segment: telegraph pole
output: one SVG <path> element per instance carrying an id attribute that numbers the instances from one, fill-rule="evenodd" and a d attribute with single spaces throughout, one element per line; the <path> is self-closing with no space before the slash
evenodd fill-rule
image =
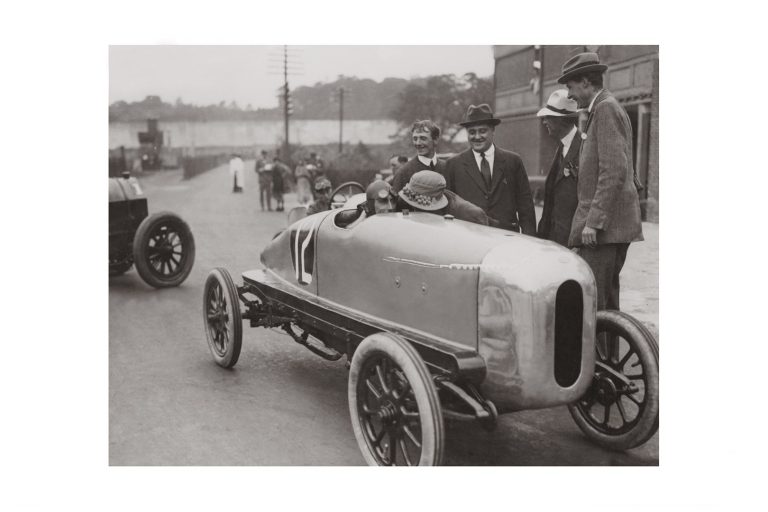
<path id="1" fill-rule="evenodd" d="M 290 144 L 289 135 L 290 117 L 293 113 L 293 107 L 290 88 L 287 75 L 294 74 L 292 75 L 301 74 L 301 68 L 296 66 L 295 62 L 289 62 L 289 56 L 295 60 L 296 56 L 292 48 L 290 53 L 287 45 L 283 45 L 282 52 L 271 55 L 270 64 L 275 67 L 269 67 L 273 74 L 278 74 L 282 75 L 283 81 L 283 85 L 278 88 L 278 98 L 282 102 L 284 122 L 284 137 L 282 153 L 282 157 L 286 162 L 290 157 Z"/>
<path id="2" fill-rule="evenodd" d="M 290 96 L 288 80 L 288 58 L 287 45 L 284 45 L 284 57 L 283 61 L 284 81 L 284 128 L 285 132 L 284 137 L 284 153 L 283 160 L 288 159 L 290 145 L 289 142 L 289 100 Z"/>
<path id="3" fill-rule="evenodd" d="M 343 150 L 343 116 L 344 94 L 345 90 L 342 85 L 339 89 L 339 150 L 340 155 Z"/>

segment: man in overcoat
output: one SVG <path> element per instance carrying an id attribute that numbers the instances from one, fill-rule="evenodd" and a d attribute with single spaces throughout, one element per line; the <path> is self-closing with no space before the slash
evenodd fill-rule
<path id="1" fill-rule="evenodd" d="M 551 94 L 545 106 L 537 114 L 548 133 L 558 144 L 546 179 L 543 212 L 538 226 L 537 237 L 550 240 L 567 247 L 573 218 L 578 203 L 577 188 L 579 151 L 581 146 L 581 138 L 577 126 L 578 117 L 577 102 L 567 97 L 568 93 L 566 89 L 558 89 Z"/>
<path id="2" fill-rule="evenodd" d="M 392 182 L 392 189 L 395 194 L 399 193 L 409 181 L 414 174 L 423 170 L 429 170 L 444 174 L 445 170 L 445 163 L 437 158 L 436 153 L 437 144 L 440 137 L 440 129 L 432 120 L 421 120 L 415 122 L 411 128 L 411 141 L 416 151 L 416 156 L 395 170 Z"/>
<path id="3" fill-rule="evenodd" d="M 536 236 L 535 212 L 527 174 L 522 161 L 519 155 L 495 146 L 494 141 L 495 128 L 501 121 L 495 118 L 489 104 L 470 105 L 461 124 L 467 131 L 470 148 L 446 161 L 445 176 L 448 190 L 455 192 L 464 199 L 480 207 L 492 220 L 491 224 L 507 230 L 521 231 L 525 234 Z"/>
<path id="4" fill-rule="evenodd" d="M 620 274 L 630 242 L 643 240 L 638 191 L 635 185 L 632 152 L 632 128 L 627 114 L 610 92 L 603 88 L 603 74 L 607 66 L 600 63 L 598 54 L 587 52 L 576 55 L 564 63 L 558 82 L 567 86 L 570 98 L 576 100 L 579 107 L 586 109 L 587 119 L 582 142 L 579 164 L 578 191 L 578 205 L 573 219 L 568 245 L 576 248 L 580 256 L 586 260 L 595 275 L 598 291 L 598 309 L 619 309 Z"/>

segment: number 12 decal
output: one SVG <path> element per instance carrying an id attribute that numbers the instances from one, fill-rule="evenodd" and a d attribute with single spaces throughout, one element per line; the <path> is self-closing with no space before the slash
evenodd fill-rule
<path id="1" fill-rule="evenodd" d="M 299 223 L 297 227 L 292 229 L 290 235 L 291 258 L 298 283 L 302 285 L 309 285 L 312 281 L 314 256 L 315 252 L 316 234 L 316 229 L 318 222 L 317 216 L 311 216 Z"/>

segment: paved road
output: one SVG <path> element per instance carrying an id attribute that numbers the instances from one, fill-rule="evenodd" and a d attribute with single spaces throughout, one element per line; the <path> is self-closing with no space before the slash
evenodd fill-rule
<path id="1" fill-rule="evenodd" d="M 347 371 L 341 362 L 329 363 L 297 345 L 280 332 L 244 327 L 243 351 L 236 367 L 228 371 L 215 365 L 206 345 L 202 319 L 202 286 L 209 269 L 219 266 L 228 268 L 237 282 L 242 271 L 260 267 L 259 251 L 285 223 L 285 214 L 260 211 L 251 161 L 245 167 L 250 170 L 243 194 L 232 194 L 229 175 L 224 166 L 185 182 L 177 171 L 164 172 L 140 178 L 149 198 L 149 211 L 172 210 L 189 222 L 196 240 L 197 253 L 195 266 L 186 282 L 176 289 L 155 290 L 146 285 L 133 270 L 109 280 L 109 459 L 111 465 L 358 465 L 364 463 L 352 433 L 347 403 Z M 501 416 L 497 430 L 490 434 L 471 423 L 447 422 L 446 463 L 452 465 L 658 465 L 658 435 L 644 446 L 626 453 L 613 453 L 594 446 L 583 437 L 564 407 Z"/>

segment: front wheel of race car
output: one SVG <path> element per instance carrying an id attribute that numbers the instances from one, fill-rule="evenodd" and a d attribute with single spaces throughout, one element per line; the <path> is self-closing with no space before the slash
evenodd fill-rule
<path id="1" fill-rule="evenodd" d="M 654 337 L 640 322 L 629 315 L 618 311 L 599 311 L 597 315 L 596 366 L 592 384 L 583 397 L 569 407 L 570 412 L 577 425 L 588 438 L 605 448 L 613 450 L 627 450 L 643 444 L 657 432 L 659 424 L 659 359 L 658 346 Z"/>
<path id="2" fill-rule="evenodd" d="M 137 230 L 133 244 L 133 254 L 137 271 L 146 283 L 157 288 L 177 286 L 185 280 L 191 271 L 195 256 L 195 245 L 193 236 L 189 227 L 181 218 L 171 212 L 159 212 L 144 219 Z"/>
<path id="3" fill-rule="evenodd" d="M 442 411 L 437 392 L 431 376 L 422 358 L 408 342 L 392 334 L 376 333 L 364 339 L 355 351 L 351 364 L 348 388 L 349 406 L 354 433 L 364 458 L 369 465 L 439 465 L 442 461 L 444 446 L 444 431 Z"/>
<path id="4" fill-rule="evenodd" d="M 242 342 L 242 318 L 237 290 L 228 271 L 222 268 L 216 268 L 209 273 L 204 286 L 203 312 L 206 336 L 209 348 L 216 363 L 225 368 L 232 368 L 236 363 L 240 354 Z"/>

